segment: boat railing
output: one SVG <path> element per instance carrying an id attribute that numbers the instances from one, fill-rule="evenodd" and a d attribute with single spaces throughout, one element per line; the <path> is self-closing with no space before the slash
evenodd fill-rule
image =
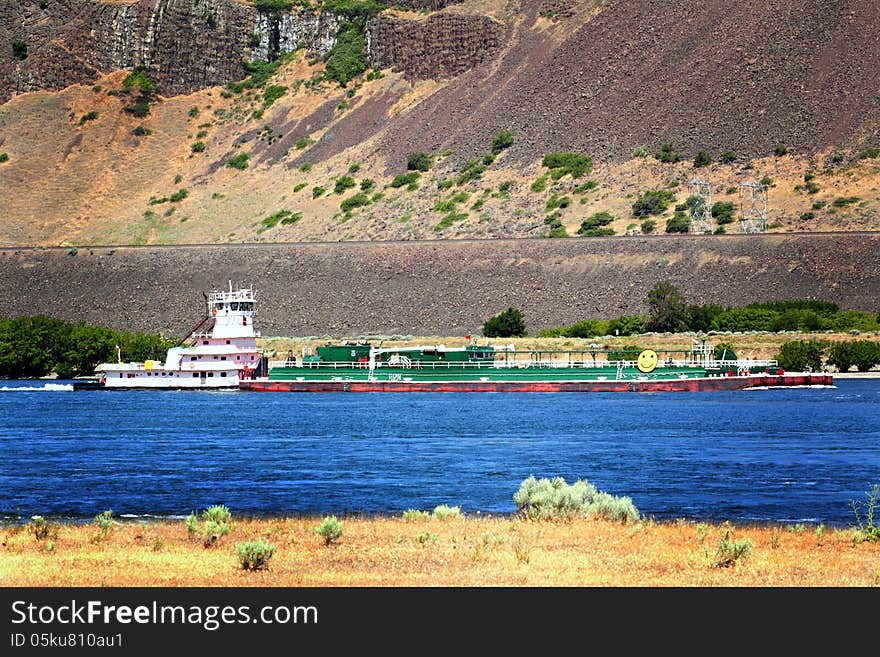
<path id="1" fill-rule="evenodd" d="M 636 369 L 639 363 L 635 360 L 564 360 L 506 359 L 463 361 L 422 361 L 410 359 L 402 359 L 396 362 L 378 361 L 374 362 L 374 369 L 386 369 L 457 370 L 464 369 L 475 370 L 532 368 L 563 369 Z M 324 361 L 314 362 L 286 359 L 269 362 L 270 368 L 326 369 L 370 369 L 370 361 Z M 702 368 L 703 363 L 683 359 L 662 361 L 661 366 L 682 369 Z M 747 361 L 756 366 L 760 361 Z"/>

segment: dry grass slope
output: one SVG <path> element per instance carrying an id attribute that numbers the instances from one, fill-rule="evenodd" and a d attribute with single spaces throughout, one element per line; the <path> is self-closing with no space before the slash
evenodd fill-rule
<path id="1" fill-rule="evenodd" d="M 1 528 L 0 586 L 184 586 L 401 587 L 411 586 L 690 587 L 876 587 L 880 582 L 880 543 L 854 542 L 852 530 L 796 526 L 727 526 L 682 521 L 665 523 L 646 521 L 624 525 L 601 520 L 541 521 L 475 515 L 444 520 L 430 518 L 408 521 L 398 517 L 342 517 L 342 539 L 328 547 L 313 530 L 321 518 L 233 519 L 232 531 L 210 549 L 188 536 L 182 521 L 123 522 L 112 527 L 105 539 L 100 539 L 96 525 L 60 525 L 50 549 L 20 525 Z M 277 547 L 267 570 L 244 571 L 235 557 L 235 544 L 261 537 Z M 752 541 L 749 554 L 726 567 L 718 566 L 720 541 L 726 537 Z"/>

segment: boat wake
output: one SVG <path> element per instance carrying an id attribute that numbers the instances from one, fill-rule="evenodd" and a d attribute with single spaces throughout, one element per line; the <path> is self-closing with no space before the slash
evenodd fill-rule
<path id="1" fill-rule="evenodd" d="M 69 391 L 73 391 L 74 389 L 73 384 L 47 383 L 41 386 L 4 386 L 0 387 L 0 392 L 41 392 L 46 391 L 50 392 Z"/>

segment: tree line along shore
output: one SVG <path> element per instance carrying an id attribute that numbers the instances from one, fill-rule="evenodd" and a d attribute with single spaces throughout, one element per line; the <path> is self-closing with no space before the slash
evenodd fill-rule
<path id="1" fill-rule="evenodd" d="M 742 358 L 774 359 L 787 371 L 871 372 L 880 366 L 880 313 L 861 310 L 843 310 L 831 302 L 819 300 L 793 300 L 754 303 L 743 307 L 690 304 L 670 281 L 661 280 L 646 294 L 647 313 L 610 319 L 585 319 L 566 326 L 544 328 L 530 336 L 524 314 L 513 306 L 485 320 L 481 329 L 484 338 L 512 340 L 518 349 L 584 349 L 596 344 L 636 356 L 643 348 L 677 350 L 688 349 L 693 340 L 708 340 L 720 354 L 724 349 Z M 38 315 L 0 320 L 0 379 L 91 376 L 99 363 L 117 359 L 125 361 L 164 360 L 166 350 L 178 340 L 157 334 L 126 332 Z M 287 337 L 260 338 L 257 344 L 269 353 L 270 358 L 329 340 L 313 336 L 307 338 Z M 442 341 L 452 346 L 466 342 L 464 337 L 374 336 L 388 344 Z M 340 339 L 371 336 L 336 336 Z"/>

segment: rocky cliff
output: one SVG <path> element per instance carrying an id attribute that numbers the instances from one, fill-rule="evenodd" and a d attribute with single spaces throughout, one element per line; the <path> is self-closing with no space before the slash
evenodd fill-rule
<path id="1" fill-rule="evenodd" d="M 343 16 L 297 4 L 287 11 L 257 10 L 250 0 L 25 0 L 0 4 L 0 101 L 0 161 L 0 185 L 8 197 L 0 217 L 0 245 L 147 244 L 276 241 L 401 240 L 572 236 L 599 213 L 615 236 L 649 231 L 632 207 L 642 194 L 661 191 L 674 197 L 649 219 L 660 233 L 688 199 L 692 179 L 709 180 L 713 200 L 740 209 L 742 185 L 764 181 L 768 200 L 767 228 L 779 232 L 877 230 L 880 226 L 880 96 L 876 94 L 879 4 L 870 0 L 753 3 L 599 0 L 404 0 L 370 17 L 364 31 L 367 69 L 342 85 L 322 76 Z M 133 66 L 143 66 L 158 85 L 158 97 L 136 117 L 122 81 Z M 561 151 L 591 156 L 594 169 L 580 178 L 550 178 L 543 157 Z M 270 78 L 230 89 L 225 83 L 248 75 L 242 59 L 269 59 L 293 49 Z M 415 152 L 427 153 L 433 166 L 402 185 L 395 182 Z M 513 142 L 501 153 L 489 153 L 494 137 L 509 131 Z M 662 163 L 652 156 L 667 142 L 681 161 Z M 702 151 L 710 163 L 697 167 L 694 157 Z"/>
<path id="2" fill-rule="evenodd" d="M 251 4 L 233 0 L 25 0 L 0 4 L 0 102 L 20 93 L 42 89 L 58 90 L 77 83 L 88 84 L 104 73 L 141 66 L 151 73 L 164 95 L 182 94 L 246 77 L 241 59 L 268 60 L 303 47 L 311 58 L 323 56 L 333 47 L 340 17 L 328 12 L 294 7 L 286 11 L 259 11 Z M 378 65 L 398 68 L 417 78 L 455 75 L 479 62 L 497 46 L 498 24 L 483 17 L 457 14 L 432 17 L 427 21 L 381 18 L 370 31 L 373 61 Z M 438 10 L 450 3 L 439 0 L 416 0 L 403 4 L 419 10 Z"/>

